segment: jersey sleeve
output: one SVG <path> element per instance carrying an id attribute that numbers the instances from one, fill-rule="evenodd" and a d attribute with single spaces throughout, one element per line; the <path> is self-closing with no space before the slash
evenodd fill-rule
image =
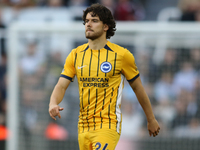
<path id="1" fill-rule="evenodd" d="M 73 79 L 76 73 L 75 70 L 74 64 L 75 58 L 75 53 L 76 55 L 75 50 L 74 48 L 67 57 L 65 61 L 64 67 L 60 76 L 70 80 L 71 81 L 73 81 Z"/>
<path id="2" fill-rule="evenodd" d="M 126 78 L 128 82 L 129 81 L 130 83 L 130 81 L 134 81 L 138 76 L 139 78 L 139 72 L 136 65 L 134 56 L 127 50 L 124 55 L 122 63 L 122 72 Z"/>

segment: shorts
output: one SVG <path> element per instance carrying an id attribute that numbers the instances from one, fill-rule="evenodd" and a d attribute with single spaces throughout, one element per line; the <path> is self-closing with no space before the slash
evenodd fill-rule
<path id="1" fill-rule="evenodd" d="M 114 130 L 110 129 L 99 129 L 97 130 L 96 130 L 80 133 L 78 135 L 79 149 L 82 150 L 114 150 L 119 140 L 120 136 L 121 135 Z"/>

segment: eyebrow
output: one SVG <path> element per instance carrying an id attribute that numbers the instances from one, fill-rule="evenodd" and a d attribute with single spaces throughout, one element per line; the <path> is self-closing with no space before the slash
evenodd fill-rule
<path id="1" fill-rule="evenodd" d="M 85 21 L 91 20 L 95 21 L 94 20 L 100 21 L 101 20 L 97 18 L 87 19 L 86 17 Z"/>

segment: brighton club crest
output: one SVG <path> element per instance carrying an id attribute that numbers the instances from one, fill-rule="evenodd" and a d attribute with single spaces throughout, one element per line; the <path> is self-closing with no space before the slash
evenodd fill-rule
<path id="1" fill-rule="evenodd" d="M 112 65 L 108 62 L 103 62 L 100 67 L 101 71 L 105 73 L 107 73 L 111 71 L 112 67 Z"/>

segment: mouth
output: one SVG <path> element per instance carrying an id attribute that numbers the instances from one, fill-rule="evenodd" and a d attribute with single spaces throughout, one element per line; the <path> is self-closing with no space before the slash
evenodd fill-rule
<path id="1" fill-rule="evenodd" d="M 93 30 L 89 29 L 87 29 L 86 32 L 93 32 Z"/>

